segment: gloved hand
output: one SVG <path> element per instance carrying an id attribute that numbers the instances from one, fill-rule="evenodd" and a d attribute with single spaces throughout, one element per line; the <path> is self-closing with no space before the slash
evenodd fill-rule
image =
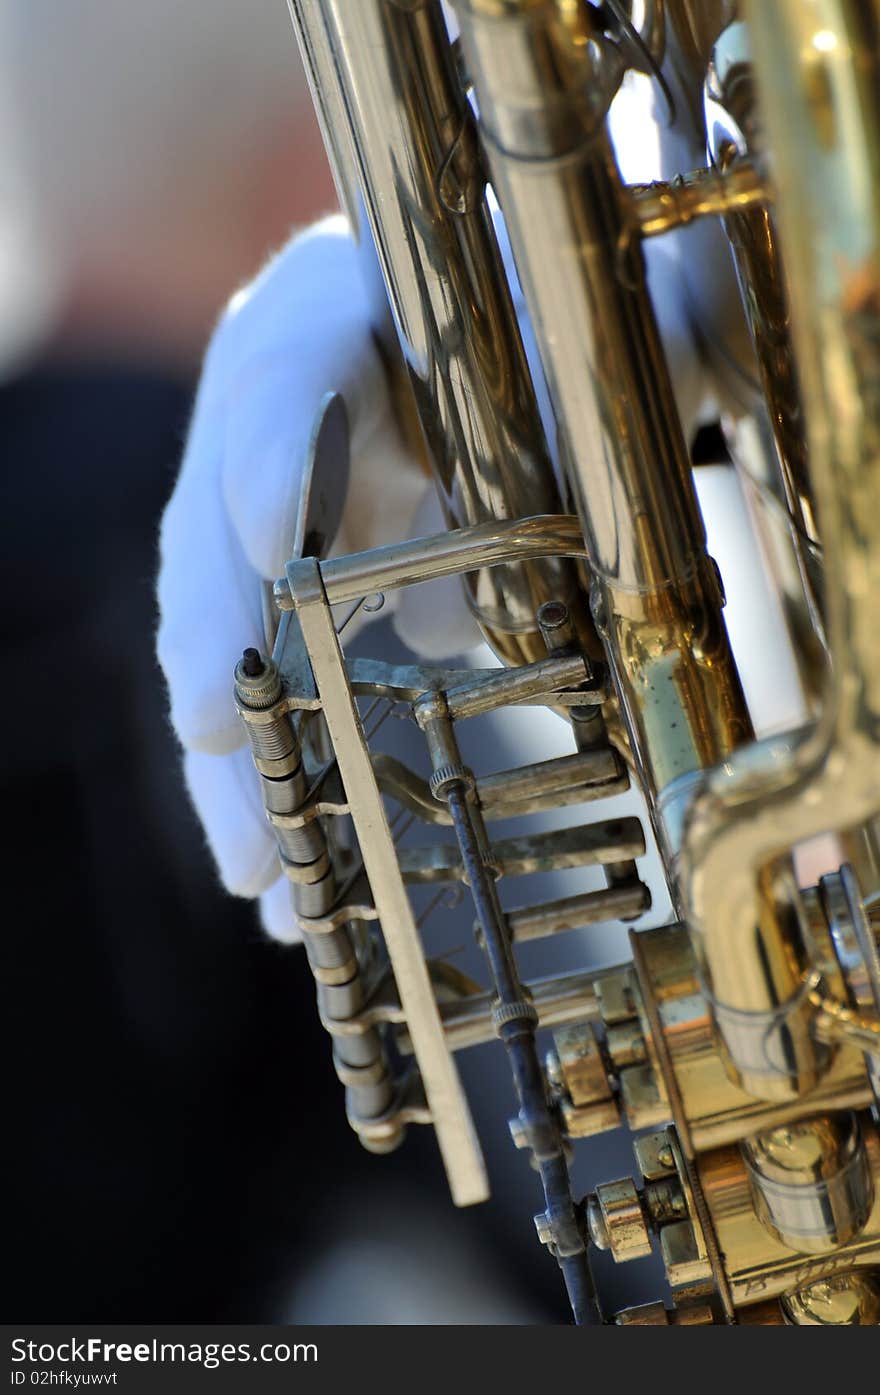
<path id="1" fill-rule="evenodd" d="M 260 898 L 263 923 L 272 936 L 288 942 L 299 939 L 248 746 L 233 704 L 231 674 L 244 646 L 262 646 L 260 580 L 280 576 L 290 553 L 302 474 L 315 415 L 324 393 L 338 389 L 346 400 L 351 431 L 351 478 L 343 522 L 333 552 L 350 552 L 443 529 L 433 490 L 407 450 L 395 421 L 381 361 L 375 346 L 355 248 L 342 217 L 332 217 L 294 239 L 226 309 L 207 354 L 180 476 L 162 523 L 158 655 L 169 686 L 172 721 L 184 747 L 185 777 L 226 888 L 235 895 Z M 395 595 L 395 624 L 402 638 L 427 659 L 448 656 L 479 640 L 456 578 L 437 583 L 426 612 L 426 586 Z M 702 391 L 699 371 L 683 318 L 677 266 L 656 243 L 651 250 L 651 281 L 685 421 L 693 419 Z"/>
<path id="2" fill-rule="evenodd" d="M 296 238 L 229 304 L 208 349 L 179 480 L 161 525 L 158 656 L 169 686 L 172 722 L 183 745 L 186 781 L 228 891 L 260 899 L 264 925 L 278 939 L 298 939 L 271 831 L 265 817 L 250 752 L 233 703 L 231 675 L 244 646 L 263 646 L 260 581 L 280 575 L 290 554 L 301 479 L 315 414 L 324 393 L 335 388 L 345 396 L 351 432 L 352 466 L 347 505 L 334 552 L 350 552 L 443 527 L 427 478 L 407 451 L 394 419 L 383 368 L 374 341 L 355 247 L 342 217 L 330 217 Z M 467 642 L 476 643 L 477 634 L 462 602 L 452 623 Z"/>

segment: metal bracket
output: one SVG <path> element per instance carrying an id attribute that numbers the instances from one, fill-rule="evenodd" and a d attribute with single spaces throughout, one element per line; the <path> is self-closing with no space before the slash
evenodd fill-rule
<path id="1" fill-rule="evenodd" d="M 368 876 L 454 1201 L 461 1206 L 485 1200 L 489 1193 L 486 1170 L 467 1102 L 446 1037 L 413 913 L 398 865 L 398 858 L 316 559 L 303 559 L 289 563 L 287 577 L 314 678 L 316 693 L 332 742 Z"/>

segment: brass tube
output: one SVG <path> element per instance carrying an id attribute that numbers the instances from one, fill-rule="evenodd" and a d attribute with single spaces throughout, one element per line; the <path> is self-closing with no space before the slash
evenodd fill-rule
<path id="1" fill-rule="evenodd" d="M 618 52 L 594 27 L 593 7 L 554 0 L 458 0 L 462 39 L 479 106 L 482 133 L 559 420 L 565 462 L 585 532 L 594 579 L 594 614 L 607 642 L 643 785 L 651 799 L 680 777 L 714 764 L 752 734 L 721 614 L 722 600 L 716 573 L 709 558 L 680 423 L 647 285 L 640 239 L 632 235 L 638 201 L 623 184 L 605 128 L 605 115 L 624 68 Z M 669 828 L 667 846 L 677 838 Z"/>
<path id="2" fill-rule="evenodd" d="M 322 101 L 329 155 L 339 166 L 338 180 L 349 215 L 374 242 L 431 463 L 451 527 L 563 511 L 487 199 L 485 172 L 470 110 L 458 77 L 439 0 L 289 0 L 305 58 Z M 483 569 L 468 579 L 468 598 L 490 642 L 504 660 L 516 663 L 540 657 L 544 648 L 533 617 L 542 602 L 559 597 L 573 606 L 587 647 L 598 648 L 572 562 L 546 559 L 526 566 Z"/>
<path id="3" fill-rule="evenodd" d="M 709 775 L 691 810 L 681 862 L 706 982 L 743 1023 L 771 1007 L 766 975 L 746 973 L 759 914 L 757 890 L 772 859 L 805 838 L 871 821 L 880 807 L 880 631 L 875 602 L 880 590 L 880 200 L 880 8 L 875 0 L 780 0 L 746 6 L 769 144 L 775 163 L 778 219 L 790 282 L 793 336 L 804 393 L 811 470 L 824 546 L 827 624 L 832 661 L 831 686 L 818 724 L 786 740 L 768 740 L 741 752 Z M 790 964 L 791 995 L 774 1006 L 776 1021 L 809 1021 L 809 965 Z"/>
<path id="4" fill-rule="evenodd" d="M 564 459 L 586 535 L 593 578 L 593 612 L 606 643 L 636 765 L 668 866 L 679 845 L 681 810 L 693 779 L 752 737 L 752 729 L 722 618 L 723 598 L 714 565 L 708 555 L 687 452 L 647 283 L 640 238 L 633 236 L 640 196 L 625 188 L 604 122 L 624 67 L 618 51 L 599 31 L 596 10 L 555 0 L 458 0 L 463 44 L 477 95 L 483 137 L 559 419 Z"/>
<path id="5" fill-rule="evenodd" d="M 769 188 L 763 205 L 734 207 L 725 210 L 724 225 L 734 258 L 742 302 L 754 346 L 757 378 L 752 422 L 745 430 L 728 425 L 732 453 L 742 475 L 756 520 L 772 562 L 792 639 L 805 697 L 813 719 L 818 711 L 827 671 L 822 614 L 822 562 L 808 462 L 802 400 L 790 327 L 789 300 Z M 704 89 L 706 135 L 713 173 L 724 182 L 743 177 L 761 158 L 760 124 L 747 25 L 739 21 L 725 29 L 714 46 Z"/>
<path id="6" fill-rule="evenodd" d="M 571 515 L 554 515 L 489 522 L 450 532 L 405 541 L 321 562 L 321 577 L 330 605 L 337 605 L 373 594 L 490 567 L 548 557 L 581 557 L 586 552 L 579 521 Z M 295 608 L 287 575 L 274 581 L 274 602 L 281 612 Z M 547 657 L 545 648 L 540 657 Z"/>
<path id="7" fill-rule="evenodd" d="M 869 1114 L 859 1119 L 874 1202 L 858 1232 L 833 1249 L 817 1253 L 800 1237 L 796 1248 L 778 1239 L 755 1209 L 750 1170 L 739 1147 L 720 1148 L 700 1157 L 696 1168 L 700 1186 L 724 1260 L 725 1272 L 736 1308 L 794 1292 L 822 1280 L 876 1269 L 880 1261 L 880 1138 Z M 807 1149 L 821 1150 L 822 1140 L 798 1126 L 791 1131 L 795 1145 L 799 1135 Z M 845 1201 L 841 1208 L 838 1198 L 837 1217 L 850 1208 Z M 825 1202 L 825 1217 L 830 1209 Z M 853 1213 L 860 1207 L 857 1200 Z"/>
<path id="8" fill-rule="evenodd" d="M 870 1216 L 874 1198 L 873 1181 L 858 1117 L 854 1112 L 843 1112 L 759 1133 L 742 1144 L 742 1155 L 748 1170 L 755 1211 L 766 1228 L 788 1248 L 804 1253 L 822 1253 L 836 1250 L 861 1231 Z"/>
<path id="9" fill-rule="evenodd" d="M 698 169 L 669 182 L 658 181 L 651 184 L 630 186 L 634 215 L 642 237 L 662 235 L 674 229 L 686 226 L 697 218 L 738 214 L 765 207 L 768 196 L 766 184 L 756 169 L 746 160 L 723 174 L 713 168 Z"/>

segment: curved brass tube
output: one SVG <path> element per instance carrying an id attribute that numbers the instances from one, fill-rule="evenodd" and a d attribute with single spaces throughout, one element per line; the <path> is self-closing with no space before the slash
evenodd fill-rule
<path id="1" fill-rule="evenodd" d="M 833 675 L 819 724 L 786 740 L 769 740 L 738 751 L 705 778 L 688 816 L 681 866 L 682 884 L 706 982 L 715 999 L 717 1022 L 740 1076 L 762 1052 L 764 1069 L 784 1075 L 810 1033 L 810 966 L 779 930 L 776 963 L 760 954 L 755 927 L 770 915 L 781 928 L 798 915 L 794 888 L 777 886 L 772 860 L 808 837 L 869 821 L 880 808 L 880 412 L 880 7 L 874 0 L 777 0 L 771 5 L 751 0 L 747 7 L 770 149 L 775 153 L 779 219 L 791 284 L 793 332 L 807 409 L 808 445 L 826 558 L 827 614 Z M 815 1044 L 813 1067 L 822 1070 L 821 1046 Z"/>

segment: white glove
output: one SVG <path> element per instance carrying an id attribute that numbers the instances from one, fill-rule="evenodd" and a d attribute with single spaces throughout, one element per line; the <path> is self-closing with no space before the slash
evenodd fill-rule
<path id="1" fill-rule="evenodd" d="M 290 554 L 302 474 L 316 411 L 325 393 L 337 389 L 346 401 L 351 431 L 351 476 L 343 523 L 333 552 L 351 552 L 444 528 L 433 490 L 407 451 L 395 421 L 382 364 L 375 346 L 356 250 L 342 217 L 332 217 L 294 239 L 228 307 L 209 346 L 179 480 L 162 522 L 158 654 L 169 685 L 172 722 L 185 749 L 185 777 L 226 888 L 235 895 L 261 898 L 262 921 L 271 935 L 289 943 L 299 937 L 246 739 L 232 700 L 232 673 L 244 646 L 262 646 L 260 580 L 279 576 Z M 395 626 L 405 642 L 428 659 L 460 652 L 478 637 L 456 578 L 403 592 L 396 599 Z M 655 247 L 651 277 L 683 414 L 692 419 L 701 395 L 699 371 L 682 314 L 677 265 Z M 526 342 L 538 381 L 531 334 L 526 324 Z"/>
<path id="2" fill-rule="evenodd" d="M 418 509 L 418 531 L 431 532 L 443 524 L 423 502 L 434 492 L 405 447 L 394 419 L 382 364 L 374 342 L 357 254 L 343 217 L 332 217 L 294 239 L 228 307 L 214 335 L 207 354 L 180 476 L 161 526 L 158 656 L 168 681 L 173 725 L 184 747 L 186 779 L 227 890 L 247 898 L 260 895 L 264 925 L 277 938 L 298 939 L 273 835 L 264 813 L 250 751 L 232 699 L 232 672 L 244 646 L 263 647 L 260 580 L 278 577 L 290 555 L 301 479 L 315 415 L 324 393 L 337 389 L 345 397 L 351 430 L 352 470 L 346 509 L 335 551 L 350 552 L 407 537 Z M 459 632 L 464 604 L 457 606 Z M 471 621 L 464 632 L 477 638 Z"/>

